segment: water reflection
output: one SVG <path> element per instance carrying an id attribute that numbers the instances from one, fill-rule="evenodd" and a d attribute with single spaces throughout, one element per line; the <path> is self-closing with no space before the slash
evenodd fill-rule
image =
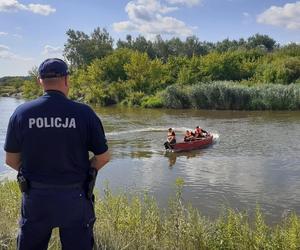
<path id="1" fill-rule="evenodd" d="M 172 152 L 166 151 L 164 154 L 164 156 L 168 158 L 169 166 L 169 168 L 172 168 L 175 164 L 178 157 L 185 158 L 187 160 L 191 158 L 197 157 L 201 157 L 204 153 L 200 150 L 191 150 L 193 151 L 181 152 Z"/>
<path id="2" fill-rule="evenodd" d="M 153 152 L 149 151 L 134 151 L 130 152 L 131 159 L 132 158 L 140 159 L 145 158 L 151 158 L 153 156 Z"/>

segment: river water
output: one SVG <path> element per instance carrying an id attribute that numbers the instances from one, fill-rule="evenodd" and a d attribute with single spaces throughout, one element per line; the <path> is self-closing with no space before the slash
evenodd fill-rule
<path id="1" fill-rule="evenodd" d="M 112 157 L 111 162 L 99 173 L 97 187 L 102 191 L 107 184 L 115 192 L 121 191 L 130 192 L 148 192 L 157 199 L 161 207 L 166 207 L 170 196 L 174 194 L 175 179 L 179 177 L 183 179 L 185 183 L 183 192 L 184 202 L 189 203 L 198 208 L 203 215 L 214 218 L 219 214 L 223 206 L 230 207 L 240 211 L 249 211 L 250 215 L 258 204 L 264 213 L 268 223 L 277 223 L 286 215 L 292 211 L 300 212 L 300 112 L 251 112 L 229 111 L 165 110 L 134 109 L 114 107 L 107 108 L 95 108 L 103 122 L 108 140 Z M 205 149 L 183 153 L 165 153 L 163 146 L 165 140 L 167 128 L 173 127 L 177 134 L 177 140 L 181 140 L 186 129 L 193 129 L 197 124 L 214 134 L 215 140 L 213 145 Z M 10 98 L 0 98 L 0 146 L 3 147 L 8 119 L 15 108 L 24 101 Z M 0 156 L 0 173 L 3 177 L 9 175 L 4 164 L 4 153 L 2 149 Z"/>

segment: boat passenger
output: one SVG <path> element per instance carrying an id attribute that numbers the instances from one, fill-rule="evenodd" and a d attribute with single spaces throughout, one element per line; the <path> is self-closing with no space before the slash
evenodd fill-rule
<path id="1" fill-rule="evenodd" d="M 184 140 L 185 142 L 190 141 L 191 141 L 195 140 L 195 136 L 194 138 L 192 131 L 186 130 L 185 137 L 184 135 Z"/>
<path id="2" fill-rule="evenodd" d="M 175 144 L 176 142 L 176 136 L 175 131 L 171 128 L 169 128 L 168 131 L 167 141 L 171 144 Z"/>
<path id="3" fill-rule="evenodd" d="M 173 132 L 172 128 L 169 128 L 168 130 L 167 137 L 167 141 L 172 135 L 172 130 Z"/>
<path id="4" fill-rule="evenodd" d="M 195 137 L 198 138 L 207 137 L 205 136 L 209 133 L 208 132 L 204 130 L 198 126 L 197 126 L 195 130 Z"/>
<path id="5" fill-rule="evenodd" d="M 176 136 L 175 132 L 171 127 L 170 129 L 169 127 L 167 136 L 167 140 L 164 144 L 166 149 L 168 149 L 173 148 L 173 147 L 176 143 Z"/>

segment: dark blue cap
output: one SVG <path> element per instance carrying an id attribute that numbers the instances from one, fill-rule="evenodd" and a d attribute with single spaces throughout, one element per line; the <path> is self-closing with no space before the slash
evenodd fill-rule
<path id="1" fill-rule="evenodd" d="M 60 77 L 68 75 L 69 73 L 67 64 L 62 60 L 57 58 L 48 58 L 50 59 L 46 59 L 44 62 L 43 61 L 39 67 L 38 72 L 39 70 L 39 76 L 41 79 L 50 78 Z"/>

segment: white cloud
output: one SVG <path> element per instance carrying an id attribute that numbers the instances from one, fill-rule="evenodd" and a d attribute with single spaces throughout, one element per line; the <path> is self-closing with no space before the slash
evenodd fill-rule
<path id="1" fill-rule="evenodd" d="M 51 7 L 50 5 L 32 4 L 32 3 L 27 5 L 19 3 L 19 1 L 15 0 L 0 0 L 0 12 L 16 12 L 21 10 L 28 11 L 38 14 L 44 15 L 46 16 L 56 11 L 56 9 Z"/>
<path id="2" fill-rule="evenodd" d="M 0 59 L 3 59 L 14 60 L 12 59 L 24 61 L 33 60 L 30 58 L 26 58 L 18 55 L 12 52 L 8 46 L 2 45 L 0 43 Z"/>
<path id="3" fill-rule="evenodd" d="M 56 10 L 57 9 L 53 8 L 49 5 L 33 4 L 29 4 L 28 7 L 28 9 L 34 13 L 44 15 L 46 16 L 50 14 L 55 12 Z"/>
<path id="4" fill-rule="evenodd" d="M 126 5 L 125 10 L 128 14 L 129 19 L 133 21 L 139 22 L 140 21 L 148 21 L 155 20 L 157 15 L 160 14 L 164 14 L 177 10 L 177 7 L 170 7 L 159 4 L 161 3 L 157 0 L 138 0 L 134 1 L 131 1 Z"/>
<path id="5" fill-rule="evenodd" d="M 114 23 L 113 26 L 114 30 L 118 32 L 127 31 L 133 31 L 138 29 L 138 26 L 133 23 L 129 21 L 121 21 L 123 22 Z"/>
<path id="6" fill-rule="evenodd" d="M 0 36 L 5 36 L 9 34 L 6 32 L 0 32 Z"/>
<path id="7" fill-rule="evenodd" d="M 247 12 L 243 12 L 243 16 L 246 17 L 250 17 L 250 14 Z"/>
<path id="8" fill-rule="evenodd" d="M 149 37 L 161 34 L 181 36 L 187 36 L 192 35 L 192 30 L 196 27 L 189 27 L 182 21 L 170 16 L 167 16 L 166 14 L 177 10 L 179 7 L 172 7 L 164 5 L 158 0 L 132 0 L 126 5 L 125 10 L 127 12 L 129 20 L 115 23 L 113 25 L 114 30 L 118 32 L 125 31 L 135 31 L 140 33 Z"/>
<path id="9" fill-rule="evenodd" d="M 282 7 L 276 6 L 272 6 L 257 17 L 257 22 L 260 23 L 267 24 L 275 26 L 283 27 L 287 29 L 296 30 L 300 29 L 300 1 L 298 1 L 294 3 L 288 3 L 286 4 Z"/>
<path id="10" fill-rule="evenodd" d="M 201 0 L 166 0 L 168 3 L 173 4 L 180 4 L 190 6 L 190 7 L 196 5 L 200 4 Z"/>
<path id="11" fill-rule="evenodd" d="M 44 49 L 42 53 L 44 55 L 53 55 L 62 54 L 62 48 L 60 47 L 56 47 L 49 45 L 45 45 Z"/>
<path id="12" fill-rule="evenodd" d="M 26 6 L 22 4 L 21 4 L 16 0 L 0 0 L 0 11 L 10 12 L 12 11 L 25 10 L 26 8 Z"/>
<path id="13" fill-rule="evenodd" d="M 5 51 L 9 50 L 9 47 L 4 45 L 1 45 L 0 43 L 0 53 L 1 51 Z"/>

